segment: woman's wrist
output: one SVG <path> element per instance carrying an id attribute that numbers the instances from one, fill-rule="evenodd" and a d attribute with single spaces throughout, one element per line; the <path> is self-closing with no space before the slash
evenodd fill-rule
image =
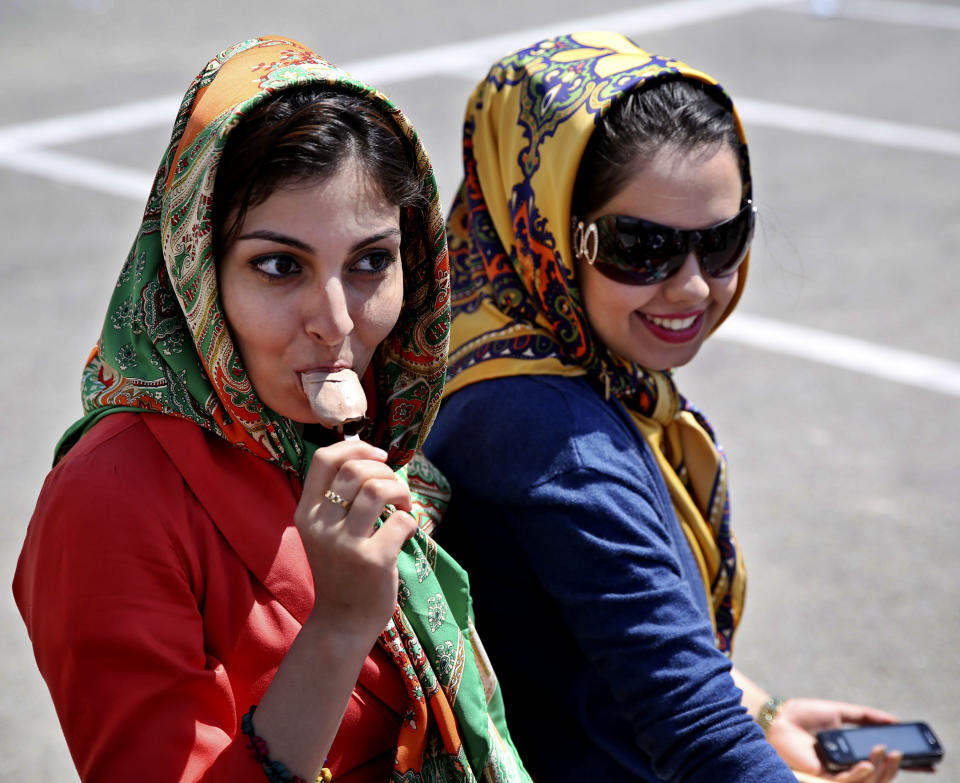
<path id="1" fill-rule="evenodd" d="M 253 724 L 253 715 L 257 708 L 254 704 L 248 712 L 243 716 L 241 726 L 243 733 L 247 736 L 249 741 L 247 747 L 250 752 L 251 757 L 263 767 L 266 778 L 272 783 L 308 783 L 305 779 L 290 772 L 283 763 L 270 757 L 268 747 L 265 741 L 256 734 Z M 324 765 L 313 783 L 330 783 L 332 776 L 329 769 Z"/>
<path id="2" fill-rule="evenodd" d="M 321 768 L 338 731 L 341 720 L 366 658 L 376 641 L 376 637 L 348 631 L 334 623 L 315 607 L 297 635 L 256 708 L 256 734 L 269 748 L 269 755 L 263 747 L 263 756 L 281 761 L 288 771 L 312 782 Z"/>
<path id="3" fill-rule="evenodd" d="M 771 723 L 778 717 L 786 703 L 786 699 L 776 696 L 771 696 L 759 709 L 755 718 L 756 721 L 763 731 L 765 735 L 768 734 Z"/>
<path id="4" fill-rule="evenodd" d="M 303 637 L 302 644 L 307 644 L 316 652 L 337 661 L 345 662 L 357 659 L 361 661 L 365 658 L 376 643 L 378 637 L 387 624 L 389 617 L 380 623 L 352 618 L 348 618 L 315 605 L 300 631 L 298 638 Z"/>

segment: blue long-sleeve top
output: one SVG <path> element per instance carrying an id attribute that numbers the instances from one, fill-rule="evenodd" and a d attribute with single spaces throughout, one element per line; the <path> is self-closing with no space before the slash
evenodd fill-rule
<path id="1" fill-rule="evenodd" d="M 540 783 L 578 780 L 611 783 L 664 780 L 691 783 L 775 783 L 796 780 L 743 707 L 726 657 L 715 647 L 702 579 L 674 512 L 653 455 L 619 401 L 607 402 L 584 378 L 521 376 L 480 382 L 464 388 L 445 401 L 424 450 L 451 482 L 454 498 L 435 537 L 469 570 L 477 623 L 504 690 L 508 722 L 522 758 Z"/>

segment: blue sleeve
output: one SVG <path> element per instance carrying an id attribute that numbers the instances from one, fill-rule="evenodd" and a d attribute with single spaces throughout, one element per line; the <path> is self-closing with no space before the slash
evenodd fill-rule
<path id="1" fill-rule="evenodd" d="M 503 683 L 511 730 L 533 773 L 549 780 L 588 760 L 580 774 L 604 768 L 604 780 L 680 780 L 699 783 L 796 781 L 741 705 L 728 660 L 715 647 L 703 586 L 649 449 L 615 405 L 608 405 L 581 379 L 523 377 L 478 383 L 459 392 L 446 402 L 424 450 L 452 482 L 454 500 L 436 538 L 467 566 L 476 603 L 478 627 Z M 544 718 L 544 701 L 551 716 L 576 725 L 558 734 Z M 561 747 L 580 758 L 576 761 L 556 751 Z"/>

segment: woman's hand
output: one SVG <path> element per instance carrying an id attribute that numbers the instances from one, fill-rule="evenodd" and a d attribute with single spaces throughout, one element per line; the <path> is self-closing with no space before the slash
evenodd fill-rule
<path id="1" fill-rule="evenodd" d="M 312 570 L 315 593 L 314 607 L 277 670 L 256 711 L 256 730 L 269 746 L 271 754 L 306 779 L 314 780 L 322 767 L 364 661 L 396 607 L 398 580 L 397 557 L 402 546 L 416 531 L 408 488 L 396 479 L 386 463 L 386 452 L 354 439 L 316 450 L 294 518 Z M 387 503 L 399 509 L 376 531 L 373 526 Z"/>
<path id="2" fill-rule="evenodd" d="M 312 570 L 315 590 L 314 615 L 319 615 L 328 632 L 369 640 L 370 646 L 389 620 L 396 604 L 398 584 L 397 556 L 404 543 L 416 532 L 416 522 L 408 512 L 411 508 L 409 490 L 385 463 L 386 452 L 359 440 L 348 440 L 317 450 L 307 474 L 302 496 L 295 513 L 295 520 Z M 398 508 L 377 531 L 373 525 L 388 503 Z"/>
<path id="3" fill-rule="evenodd" d="M 881 745 L 873 749 L 869 760 L 860 762 L 848 769 L 837 773 L 829 772 L 821 761 L 815 749 L 815 734 L 821 730 L 841 728 L 845 724 L 887 724 L 896 722 L 896 718 L 887 712 L 864 706 L 819 699 L 798 698 L 787 700 L 779 714 L 769 725 L 767 738 L 790 768 L 842 783 L 887 783 L 896 777 L 902 756 L 899 751 L 887 753 Z"/>

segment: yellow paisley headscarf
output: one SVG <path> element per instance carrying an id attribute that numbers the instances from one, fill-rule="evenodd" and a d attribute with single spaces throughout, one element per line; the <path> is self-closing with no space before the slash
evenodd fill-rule
<path id="1" fill-rule="evenodd" d="M 573 189 L 582 154 L 600 118 L 624 95 L 665 79 L 683 78 L 708 85 L 715 98 L 734 112 L 730 98 L 711 77 L 676 60 L 656 57 L 614 32 L 588 32 L 548 39 L 506 57 L 496 63 L 468 100 L 462 149 L 466 174 L 447 222 L 454 316 L 445 396 L 484 379 L 526 374 L 586 376 L 623 402 L 658 460 L 678 518 L 697 561 L 711 607 L 718 647 L 728 653 L 742 612 L 746 578 L 738 547 L 730 530 L 725 460 L 705 419 L 679 395 L 669 372 L 652 372 L 610 352 L 591 332 L 576 282 L 570 226 Z M 735 113 L 747 197 L 751 188 L 745 138 Z M 735 294 L 723 317 L 733 309 L 742 291 L 749 263 L 743 261 Z"/>

